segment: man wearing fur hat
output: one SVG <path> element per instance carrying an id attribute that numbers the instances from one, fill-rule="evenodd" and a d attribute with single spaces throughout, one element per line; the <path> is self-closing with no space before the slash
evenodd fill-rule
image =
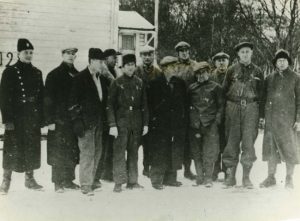
<path id="1" fill-rule="evenodd" d="M 163 73 L 163 74 L 149 83 L 149 90 L 148 99 L 150 118 L 149 127 L 149 139 L 151 140 L 150 147 L 151 162 L 150 177 L 153 188 L 160 190 L 163 189 L 163 185 L 179 187 L 183 184 L 177 181 L 177 170 L 181 169 L 182 167 L 184 156 L 184 147 L 186 140 L 186 105 L 187 101 L 186 92 L 186 84 L 180 77 L 175 76 L 175 72 L 177 60 L 175 57 L 167 56 L 162 59 L 160 63 Z"/>
<path id="2" fill-rule="evenodd" d="M 195 64 L 194 71 L 196 82 L 191 84 L 188 88 L 189 112 L 189 122 L 190 128 L 189 133 L 191 153 L 195 164 L 197 175 L 196 185 L 204 184 L 207 187 L 212 187 L 212 178 L 215 161 L 217 160 L 219 151 L 219 140 L 218 125 L 220 125 L 223 112 L 223 98 L 221 86 L 210 79 L 210 65 L 206 62 L 200 62 Z"/>
<path id="3" fill-rule="evenodd" d="M 254 144 L 258 134 L 258 128 L 260 117 L 262 117 L 263 109 L 263 88 L 264 78 L 261 69 L 251 62 L 253 51 L 253 44 L 249 42 L 242 42 L 234 47 L 239 58 L 239 62 L 228 68 L 224 82 L 223 87 L 226 98 L 225 122 L 227 142 L 223 155 L 223 160 L 227 169 L 227 176 L 225 182 L 225 187 L 233 187 L 236 183 L 236 170 L 239 160 L 239 155 L 241 151 L 241 157 L 240 161 L 243 167 L 243 174 L 242 183 L 244 188 L 252 189 L 253 185 L 250 179 L 250 172 L 254 162 L 257 158 L 255 153 Z"/>
<path id="4" fill-rule="evenodd" d="M 222 85 L 225 78 L 226 72 L 229 64 L 229 60 L 230 56 L 224 52 L 220 52 L 213 56 L 212 60 L 215 67 L 215 70 L 212 72 L 211 79 L 212 80 L 221 85 Z M 213 181 L 217 180 L 219 172 L 224 172 L 224 173 L 226 177 L 226 170 L 224 162 L 223 164 L 222 156 L 224 149 L 226 145 L 225 132 L 225 120 L 224 113 L 222 113 L 221 122 L 218 126 L 219 130 L 219 138 L 220 142 L 219 143 L 220 147 L 220 151 L 218 157 L 218 159 L 215 164 L 213 176 Z"/>
<path id="5" fill-rule="evenodd" d="M 285 188 L 293 188 L 293 176 L 295 164 L 299 164 L 300 160 L 300 150 L 298 141 L 299 137 L 298 136 L 300 129 L 300 76 L 294 72 L 289 67 L 292 62 L 288 52 L 285 50 L 281 49 L 276 52 L 273 62 L 276 70 L 266 78 L 265 89 L 266 93 L 265 108 L 265 127 L 263 145 L 263 160 L 268 162 L 268 176 L 260 185 L 260 187 L 270 187 L 276 184 L 275 176 L 277 164 L 282 161 L 286 163 L 286 171 Z"/>
<path id="6" fill-rule="evenodd" d="M 127 183 L 127 189 L 144 188 L 138 182 L 138 149 L 141 141 L 142 135 L 146 135 L 148 131 L 148 119 L 149 121 L 147 102 L 145 88 L 142 80 L 133 74 L 136 67 L 136 58 L 134 54 L 128 54 L 123 56 L 123 68 L 122 66 L 123 75 L 115 80 L 113 82 L 110 87 L 107 105 L 107 113 L 109 128 L 110 126 L 109 134 L 115 137 L 113 145 L 113 176 L 115 184 L 114 192 L 122 192 L 122 184 Z M 126 150 L 127 152 L 127 161 L 126 158 Z"/>
<path id="7" fill-rule="evenodd" d="M 140 53 L 142 60 L 142 65 L 137 66 L 136 70 L 135 71 L 136 76 L 137 76 L 142 79 L 146 88 L 146 92 L 148 95 L 149 83 L 149 82 L 155 79 L 161 75 L 161 71 L 158 67 L 153 64 L 154 60 L 154 48 L 150 46 L 145 46 L 141 48 Z M 149 147 L 149 143 L 152 143 L 151 142 L 148 135 L 145 135 L 142 141 L 144 158 L 143 159 L 143 164 L 144 168 L 143 171 L 143 175 L 149 177 L 150 162 Z"/>
<path id="8" fill-rule="evenodd" d="M 78 49 L 74 47 L 66 47 L 62 49 L 62 63 L 48 74 L 46 79 L 45 88 L 44 109 L 46 126 L 48 124 L 47 149 L 47 162 L 52 168 L 52 181 L 54 184 L 56 192 L 60 193 L 64 192 L 64 188 L 73 189 L 79 189 L 79 186 L 72 181 L 75 179 L 75 168 L 79 161 L 79 151 L 77 138 L 72 129 L 72 124 L 68 109 L 68 103 L 73 80 L 78 73 L 77 69 L 74 67 L 74 63 Z"/>
<path id="9" fill-rule="evenodd" d="M 33 171 L 40 168 L 41 152 L 41 134 L 40 130 L 43 125 L 43 93 L 44 89 L 41 71 L 32 65 L 33 51 L 34 47 L 28 39 L 19 39 L 17 44 L 18 56 L 18 61 L 13 65 L 6 68 L 2 75 L 0 90 L 0 104 L 2 119 L 5 129 L 3 151 L 3 182 L 0 188 L 0 192 L 4 194 L 8 192 L 10 185 L 12 171 L 19 172 L 25 172 L 25 186 L 30 189 L 39 190 L 43 187 L 35 182 Z"/>
<path id="10" fill-rule="evenodd" d="M 191 60 L 190 55 L 190 47 L 191 47 L 189 43 L 182 41 L 178 43 L 177 43 L 175 47 L 176 53 L 177 51 L 177 56 L 178 60 L 174 66 L 174 75 L 184 80 L 187 86 L 194 82 L 194 78 L 193 67 L 195 63 L 195 61 Z M 189 179 L 193 180 L 197 177 L 192 173 L 191 168 L 191 161 L 189 144 L 188 137 L 186 138 L 187 140 L 185 145 L 184 158 L 184 177 L 188 178 Z M 188 131 L 188 124 L 186 127 Z"/>

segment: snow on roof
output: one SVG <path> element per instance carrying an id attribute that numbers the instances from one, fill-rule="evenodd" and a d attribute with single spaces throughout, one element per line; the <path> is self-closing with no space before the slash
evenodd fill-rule
<path id="1" fill-rule="evenodd" d="M 146 30 L 154 30 L 155 28 L 154 26 L 138 13 L 135 11 L 119 11 L 119 28 L 123 29 L 127 29 Z"/>

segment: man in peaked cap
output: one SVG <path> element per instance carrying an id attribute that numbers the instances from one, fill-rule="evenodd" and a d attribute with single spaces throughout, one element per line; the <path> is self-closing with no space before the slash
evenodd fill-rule
<path id="1" fill-rule="evenodd" d="M 155 49 L 152 47 L 147 45 L 143 47 L 142 47 L 140 51 L 140 53 L 142 60 L 142 64 L 138 66 L 137 67 L 135 71 L 135 75 L 143 80 L 144 84 L 146 88 L 146 92 L 148 95 L 149 83 L 149 82 L 155 79 L 159 76 L 161 75 L 161 71 L 158 67 L 153 64 L 154 60 L 154 53 Z M 151 144 L 151 142 L 148 135 L 145 135 L 142 140 L 143 152 L 143 164 L 144 168 L 143 171 L 143 175 L 149 177 L 150 158 L 149 151 L 149 147 Z"/>
<path id="2" fill-rule="evenodd" d="M 107 105 L 107 113 L 109 128 L 110 126 L 109 134 L 115 137 L 113 145 L 113 178 L 115 183 L 114 192 L 122 192 L 122 184 L 127 183 L 127 189 L 144 188 L 138 182 L 138 148 L 139 148 L 142 136 L 148 134 L 148 119 L 149 121 L 147 102 L 146 93 L 143 81 L 134 74 L 136 66 L 136 58 L 134 54 L 128 54 L 123 56 L 123 68 L 122 66 L 123 75 L 113 81 L 110 87 Z M 127 160 L 126 157 L 126 151 L 127 153 Z"/>
<path id="3" fill-rule="evenodd" d="M 215 55 L 212 58 L 213 63 L 216 69 L 212 72 L 211 79 L 217 83 L 221 85 L 222 85 L 225 78 L 226 72 L 229 64 L 229 60 L 230 56 L 224 52 L 220 52 Z M 225 122 L 224 113 L 222 113 L 221 123 L 218 125 L 220 142 L 219 141 L 220 147 L 220 152 L 218 158 L 218 159 L 215 164 L 213 176 L 213 181 L 217 180 L 219 172 L 224 172 L 224 174 L 226 174 L 226 170 L 225 165 L 222 160 L 222 156 L 224 149 L 226 145 L 225 132 Z"/>
<path id="4" fill-rule="evenodd" d="M 72 181 L 75 179 L 75 168 L 79 160 L 79 150 L 77 138 L 72 128 L 72 121 L 68 109 L 68 105 L 73 79 L 78 73 L 77 69 L 74 67 L 74 63 L 78 49 L 74 47 L 64 47 L 62 50 L 62 63 L 48 74 L 46 79 L 45 88 L 44 109 L 46 126 L 48 124 L 47 147 L 47 162 L 52 168 L 52 180 L 56 192 L 63 193 L 65 188 L 72 189 L 79 189 L 79 186 Z"/>
<path id="5" fill-rule="evenodd" d="M 191 47 L 189 43 L 182 41 L 178 43 L 177 43 L 175 47 L 175 49 L 177 53 L 178 60 L 176 64 L 175 63 L 176 68 L 174 72 L 175 76 L 176 76 L 184 80 L 187 86 L 194 82 L 194 78 L 193 67 L 195 63 L 195 61 L 191 60 L 190 57 L 190 49 Z M 185 157 L 184 164 L 184 176 L 189 179 L 194 180 L 196 177 L 192 172 L 190 168 L 191 166 L 191 159 L 190 154 L 188 137 L 187 136 L 187 141 L 185 146 L 184 159 Z M 188 129 L 188 123 L 187 125 L 187 131 Z"/>
<path id="6" fill-rule="evenodd" d="M 193 159 L 194 159 L 197 176 L 196 185 L 204 184 L 207 187 L 212 187 L 212 180 L 214 165 L 218 157 L 219 149 L 219 142 L 218 125 L 220 125 L 224 107 L 223 100 L 222 89 L 220 85 L 210 79 L 210 65 L 206 62 L 200 62 L 195 64 L 194 69 L 195 78 L 196 82 L 191 84 L 188 88 L 189 114 L 189 134 L 191 153 Z"/>
<path id="7" fill-rule="evenodd" d="M 101 155 L 102 151 L 102 140 L 106 116 L 105 112 L 106 104 L 105 97 L 107 97 L 105 88 L 106 88 L 105 74 L 103 74 L 107 69 L 104 62 L 105 58 L 101 49 L 97 48 L 89 48 L 89 66 L 74 77 L 73 84 L 70 95 L 69 106 L 74 132 L 77 135 L 80 152 L 79 169 L 79 177 L 82 194 L 94 195 L 93 190 L 101 187 L 101 184 L 95 180 L 95 176 Z"/>
<path id="8" fill-rule="evenodd" d="M 265 89 L 267 92 L 265 102 L 265 125 L 263 145 L 263 161 L 268 161 L 268 176 L 259 186 L 267 188 L 276 185 L 275 173 L 276 173 L 277 164 L 282 161 L 286 163 L 286 171 L 285 188 L 293 188 L 293 174 L 295 165 L 300 163 L 300 147 L 299 143 L 300 119 L 300 76 L 289 68 L 292 63 L 291 57 L 286 50 L 281 49 L 276 52 L 273 62 L 276 70 L 266 78 Z"/>
<path id="9" fill-rule="evenodd" d="M 150 173 L 150 177 L 153 188 L 160 190 L 163 189 L 163 185 L 179 187 L 183 184 L 177 180 L 177 170 L 182 169 L 183 160 L 184 146 L 186 139 L 186 86 L 185 81 L 174 75 L 177 61 L 178 61 L 176 57 L 168 56 L 162 59 L 160 63 L 163 74 L 149 82 L 149 90 L 148 99 L 150 117 L 149 128 L 149 138 L 151 141 L 149 148 L 151 158 L 150 159 L 151 164 Z"/>
<path id="10" fill-rule="evenodd" d="M 19 172 L 25 172 L 25 186 L 30 189 L 39 190 L 43 187 L 35 182 L 33 171 L 40 168 L 41 154 L 41 146 L 40 142 L 41 136 L 40 130 L 43 126 L 43 93 L 44 89 L 41 71 L 32 65 L 33 51 L 34 47 L 30 41 L 26 39 L 19 39 L 17 44 L 18 56 L 18 61 L 13 65 L 6 68 L 3 73 L 0 86 L 0 105 L 2 117 L 2 121 L 5 127 L 5 135 L 3 147 L 3 167 L 4 171 L 3 178 L 3 182 L 0 188 L 0 192 L 4 194 L 8 192 L 10 185 L 12 171 Z"/>
<path id="11" fill-rule="evenodd" d="M 243 167 L 243 174 L 242 183 L 245 188 L 252 189 L 253 185 L 250 179 L 250 172 L 254 162 L 256 159 L 254 144 L 258 134 L 258 129 L 259 121 L 262 116 L 263 110 L 263 91 L 264 77 L 261 69 L 252 63 L 253 48 L 253 44 L 249 42 L 242 42 L 234 47 L 239 58 L 239 62 L 228 68 L 223 84 L 223 89 L 226 96 L 226 106 L 225 115 L 227 143 L 223 155 L 223 160 L 227 170 L 227 176 L 225 182 L 225 187 L 230 187 L 236 185 L 236 177 L 235 179 L 236 168 L 239 160 L 240 148 L 241 150 L 241 157 L 240 161 Z"/>

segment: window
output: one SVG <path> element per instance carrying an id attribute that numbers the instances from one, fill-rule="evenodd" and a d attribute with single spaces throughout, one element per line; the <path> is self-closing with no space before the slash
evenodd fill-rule
<path id="1" fill-rule="evenodd" d="M 133 35 L 122 35 L 122 49 L 125 50 L 133 50 L 135 49 L 134 44 L 134 40 L 135 40 Z"/>

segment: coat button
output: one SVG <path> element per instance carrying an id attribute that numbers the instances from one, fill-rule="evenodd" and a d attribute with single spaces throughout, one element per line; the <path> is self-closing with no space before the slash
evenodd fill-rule
<path id="1" fill-rule="evenodd" d="M 22 100 L 23 103 L 26 103 L 26 100 Z"/>
<path id="2" fill-rule="evenodd" d="M 20 76 L 17 78 L 22 79 L 22 77 Z"/>
<path id="3" fill-rule="evenodd" d="M 132 105 L 131 107 L 130 105 L 129 110 L 132 111 L 133 109 Z"/>
<path id="4" fill-rule="evenodd" d="M 23 82 L 22 82 L 19 84 L 23 85 Z"/>
<path id="5" fill-rule="evenodd" d="M 22 91 L 25 91 L 24 87 L 23 89 L 22 87 Z"/>
<path id="6" fill-rule="evenodd" d="M 25 94 L 24 94 L 21 96 L 25 97 Z"/>

